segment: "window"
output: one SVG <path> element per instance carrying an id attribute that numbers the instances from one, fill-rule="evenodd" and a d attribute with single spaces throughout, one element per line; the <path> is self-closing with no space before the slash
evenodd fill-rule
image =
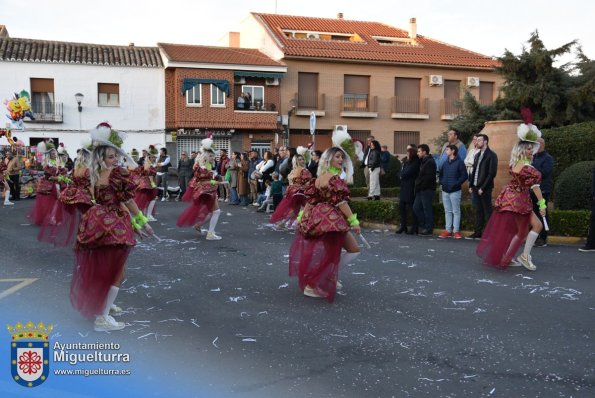
<path id="1" fill-rule="evenodd" d="M 491 105 L 493 102 L 494 83 L 492 82 L 486 82 L 480 81 L 479 98 L 479 103 L 482 105 Z"/>
<path id="2" fill-rule="evenodd" d="M 318 109 L 318 103 L 317 99 L 318 95 L 318 73 L 308 73 L 298 72 L 298 108 L 314 109 Z"/>
<path id="3" fill-rule="evenodd" d="M 348 130 L 349 133 L 352 138 L 352 139 L 356 139 L 361 141 L 365 144 L 368 138 L 371 134 L 371 130 Z"/>
<path id="4" fill-rule="evenodd" d="M 119 107 L 119 84 L 115 83 L 98 83 L 98 106 L 103 107 Z"/>
<path id="5" fill-rule="evenodd" d="M 31 95 L 31 105 L 33 113 L 39 118 L 39 115 L 54 115 L 54 79 L 32 78 L 30 80 L 32 97 Z"/>
<path id="6" fill-rule="evenodd" d="M 267 151 L 271 151 L 271 142 L 269 141 L 257 142 L 259 141 L 253 141 L 251 144 L 251 150 L 257 152 L 261 158 L 264 158 L 264 153 Z"/>
<path id="7" fill-rule="evenodd" d="M 344 86 L 343 107 L 344 111 L 361 112 L 368 112 L 369 82 L 369 76 L 345 75 L 344 78 Z"/>
<path id="8" fill-rule="evenodd" d="M 242 92 L 250 94 L 250 101 L 249 108 L 247 104 L 245 104 L 245 109 L 252 109 L 252 110 L 256 109 L 256 106 L 262 106 L 264 103 L 264 86 L 253 86 L 244 85 L 242 88 Z"/>
<path id="9" fill-rule="evenodd" d="M 420 109 L 420 89 L 421 79 L 417 78 L 401 78 L 397 77 L 395 81 L 396 113 L 413 113 L 417 114 L 422 113 Z"/>
<path id="10" fill-rule="evenodd" d="M 198 84 L 191 89 L 186 91 L 186 102 L 187 106 L 202 106 L 201 96 L 202 86 L 201 84 Z"/>
<path id="11" fill-rule="evenodd" d="M 394 131 L 394 154 L 407 154 L 407 146 L 410 144 L 420 145 L 420 131 Z"/>
<path id="12" fill-rule="evenodd" d="M 443 114 L 448 115 L 458 115 L 460 112 L 460 81 L 456 80 L 445 80 L 444 85 L 444 107 Z"/>
<path id="13" fill-rule="evenodd" d="M 225 92 L 224 92 L 219 88 L 211 83 L 211 105 L 214 106 L 224 106 L 225 104 Z"/>

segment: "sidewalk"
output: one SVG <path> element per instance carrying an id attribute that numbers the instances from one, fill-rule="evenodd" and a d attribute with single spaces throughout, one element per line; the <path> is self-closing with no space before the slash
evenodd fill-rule
<path id="1" fill-rule="evenodd" d="M 586 238 L 577 237 L 555 236 L 549 235 L 547 241 L 548 245 L 584 245 L 586 241 Z M 367 228 L 380 229 L 387 229 L 394 232 L 398 227 L 397 225 L 393 224 L 377 223 L 362 221 L 361 225 Z M 433 237 L 436 237 L 445 230 L 443 229 L 434 228 L 433 233 Z M 465 237 L 471 235 L 474 231 L 460 231 L 464 238 Z"/>

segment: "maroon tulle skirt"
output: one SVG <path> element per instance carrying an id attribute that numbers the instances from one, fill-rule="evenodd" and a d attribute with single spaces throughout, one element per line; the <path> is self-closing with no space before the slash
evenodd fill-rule
<path id="1" fill-rule="evenodd" d="M 193 197 L 194 189 L 188 187 L 186 191 L 182 197 L 182 201 L 185 202 L 192 202 Z"/>
<path id="2" fill-rule="evenodd" d="M 506 269 L 522 244 L 528 232 L 531 218 L 531 213 L 527 214 L 521 214 L 508 211 L 494 211 L 491 216 L 485 229 L 476 250 L 477 255 L 482 259 L 484 264 L 501 269 Z"/>
<path id="3" fill-rule="evenodd" d="M 84 204 L 66 204 L 58 200 L 55 204 L 50 216 L 45 218 L 38 235 L 39 242 L 49 243 L 59 247 L 68 246 L 74 243 L 75 237 L 80 223 L 81 215 L 85 213 L 90 207 L 90 205 Z M 60 222 L 55 221 L 60 220 Z"/>
<path id="4" fill-rule="evenodd" d="M 27 217 L 33 224 L 38 225 L 43 225 L 45 218 L 50 216 L 58 199 L 56 195 L 53 191 L 51 194 L 37 194 L 35 199 L 35 203 L 34 205 L 27 215 Z"/>
<path id="5" fill-rule="evenodd" d="M 146 214 L 146 211 L 150 202 L 156 198 L 158 194 L 159 189 L 138 189 L 135 195 L 134 200 L 140 210 Z M 153 213 L 156 211 L 153 209 Z"/>
<path id="6" fill-rule="evenodd" d="M 200 195 L 199 195 L 197 199 L 194 199 L 188 207 L 179 217 L 176 224 L 178 227 L 193 226 L 197 224 L 201 225 L 204 223 L 211 212 L 217 199 L 216 193 L 205 193 Z M 184 196 L 186 196 L 190 190 L 188 190 Z"/>
<path id="7" fill-rule="evenodd" d="M 108 292 L 110 288 L 119 278 L 124 269 L 125 263 L 132 247 L 124 245 L 117 245 L 115 246 L 105 246 L 94 249 L 85 249 L 78 246 L 75 250 L 75 266 L 72 279 L 70 293 L 70 297 L 73 307 L 79 311 L 84 317 L 91 318 L 102 313 L 105 306 Z"/>
<path id="8" fill-rule="evenodd" d="M 282 220 L 294 220 L 297 216 L 300 210 L 305 204 L 305 195 L 301 191 L 290 196 L 285 196 L 279 204 L 272 215 L 270 221 L 271 223 L 275 223 Z"/>
<path id="9" fill-rule="evenodd" d="M 312 238 L 306 239 L 301 233 L 296 233 L 296 236 L 291 246 L 289 256 L 289 276 L 298 276 L 299 286 L 302 291 L 308 285 L 313 288 L 317 287 L 323 291 L 328 293 L 327 300 L 333 302 L 336 291 L 341 251 L 346 237 L 346 232 L 328 232 L 316 238 Z"/>

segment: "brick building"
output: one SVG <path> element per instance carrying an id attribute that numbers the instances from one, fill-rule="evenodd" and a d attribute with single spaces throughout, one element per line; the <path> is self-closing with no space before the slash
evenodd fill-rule
<path id="1" fill-rule="evenodd" d="M 446 129 L 448 120 L 452 120 L 461 110 L 457 106 L 465 91 L 470 91 L 482 104 L 489 104 L 496 98 L 503 79 L 494 72 L 499 63 L 492 58 L 418 34 L 416 20 L 412 17 L 408 31 L 380 23 L 347 20 L 340 14 L 335 19 L 252 13 L 241 24 L 237 32 L 230 33 L 230 39 L 225 45 L 259 49 L 273 59 L 284 62 L 287 66 L 287 73 L 281 86 L 281 110 L 285 120 L 289 118 L 291 145 L 296 146 L 311 140 L 309 133 L 309 115 L 314 111 L 317 116 L 317 147 L 322 149 L 330 144 L 330 134 L 337 125 L 345 125 L 352 136 L 362 139 L 372 134 L 392 152 L 403 154 L 408 143 L 429 143 Z"/>
<path id="2" fill-rule="evenodd" d="M 271 149 L 280 139 L 280 131 L 281 127 L 279 113 L 281 98 L 280 82 L 283 78 L 287 69 L 283 63 L 272 59 L 256 49 L 246 49 L 159 43 L 158 46 L 161 52 L 165 68 L 165 97 L 167 144 L 174 156 L 182 150 L 192 151 L 198 149 L 201 140 L 210 134 L 214 140 L 216 149 L 224 148 L 230 151 L 244 151 L 254 148 L 260 152 Z M 238 96 L 250 94 L 250 99 L 238 104 Z"/>

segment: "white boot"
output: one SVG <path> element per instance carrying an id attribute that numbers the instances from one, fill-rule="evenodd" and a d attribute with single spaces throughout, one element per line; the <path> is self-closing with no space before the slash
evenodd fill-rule
<path id="1" fill-rule="evenodd" d="M 14 205 L 14 203 L 9 201 L 10 197 L 10 192 L 9 190 L 5 190 L 5 199 L 4 204 L 5 206 L 10 205 Z"/>
<path id="2" fill-rule="evenodd" d="M 209 240 L 219 240 L 222 238 L 221 237 L 215 234 L 215 228 L 216 226 L 221 212 L 219 208 L 213 212 L 212 213 L 211 218 L 209 222 L 209 227 L 206 239 Z"/>
<path id="3" fill-rule="evenodd" d="M 149 204 L 147 208 L 147 212 L 146 216 L 149 222 L 153 222 L 158 220 L 154 218 L 152 214 L 156 203 L 156 201 L 154 198 Z"/>

